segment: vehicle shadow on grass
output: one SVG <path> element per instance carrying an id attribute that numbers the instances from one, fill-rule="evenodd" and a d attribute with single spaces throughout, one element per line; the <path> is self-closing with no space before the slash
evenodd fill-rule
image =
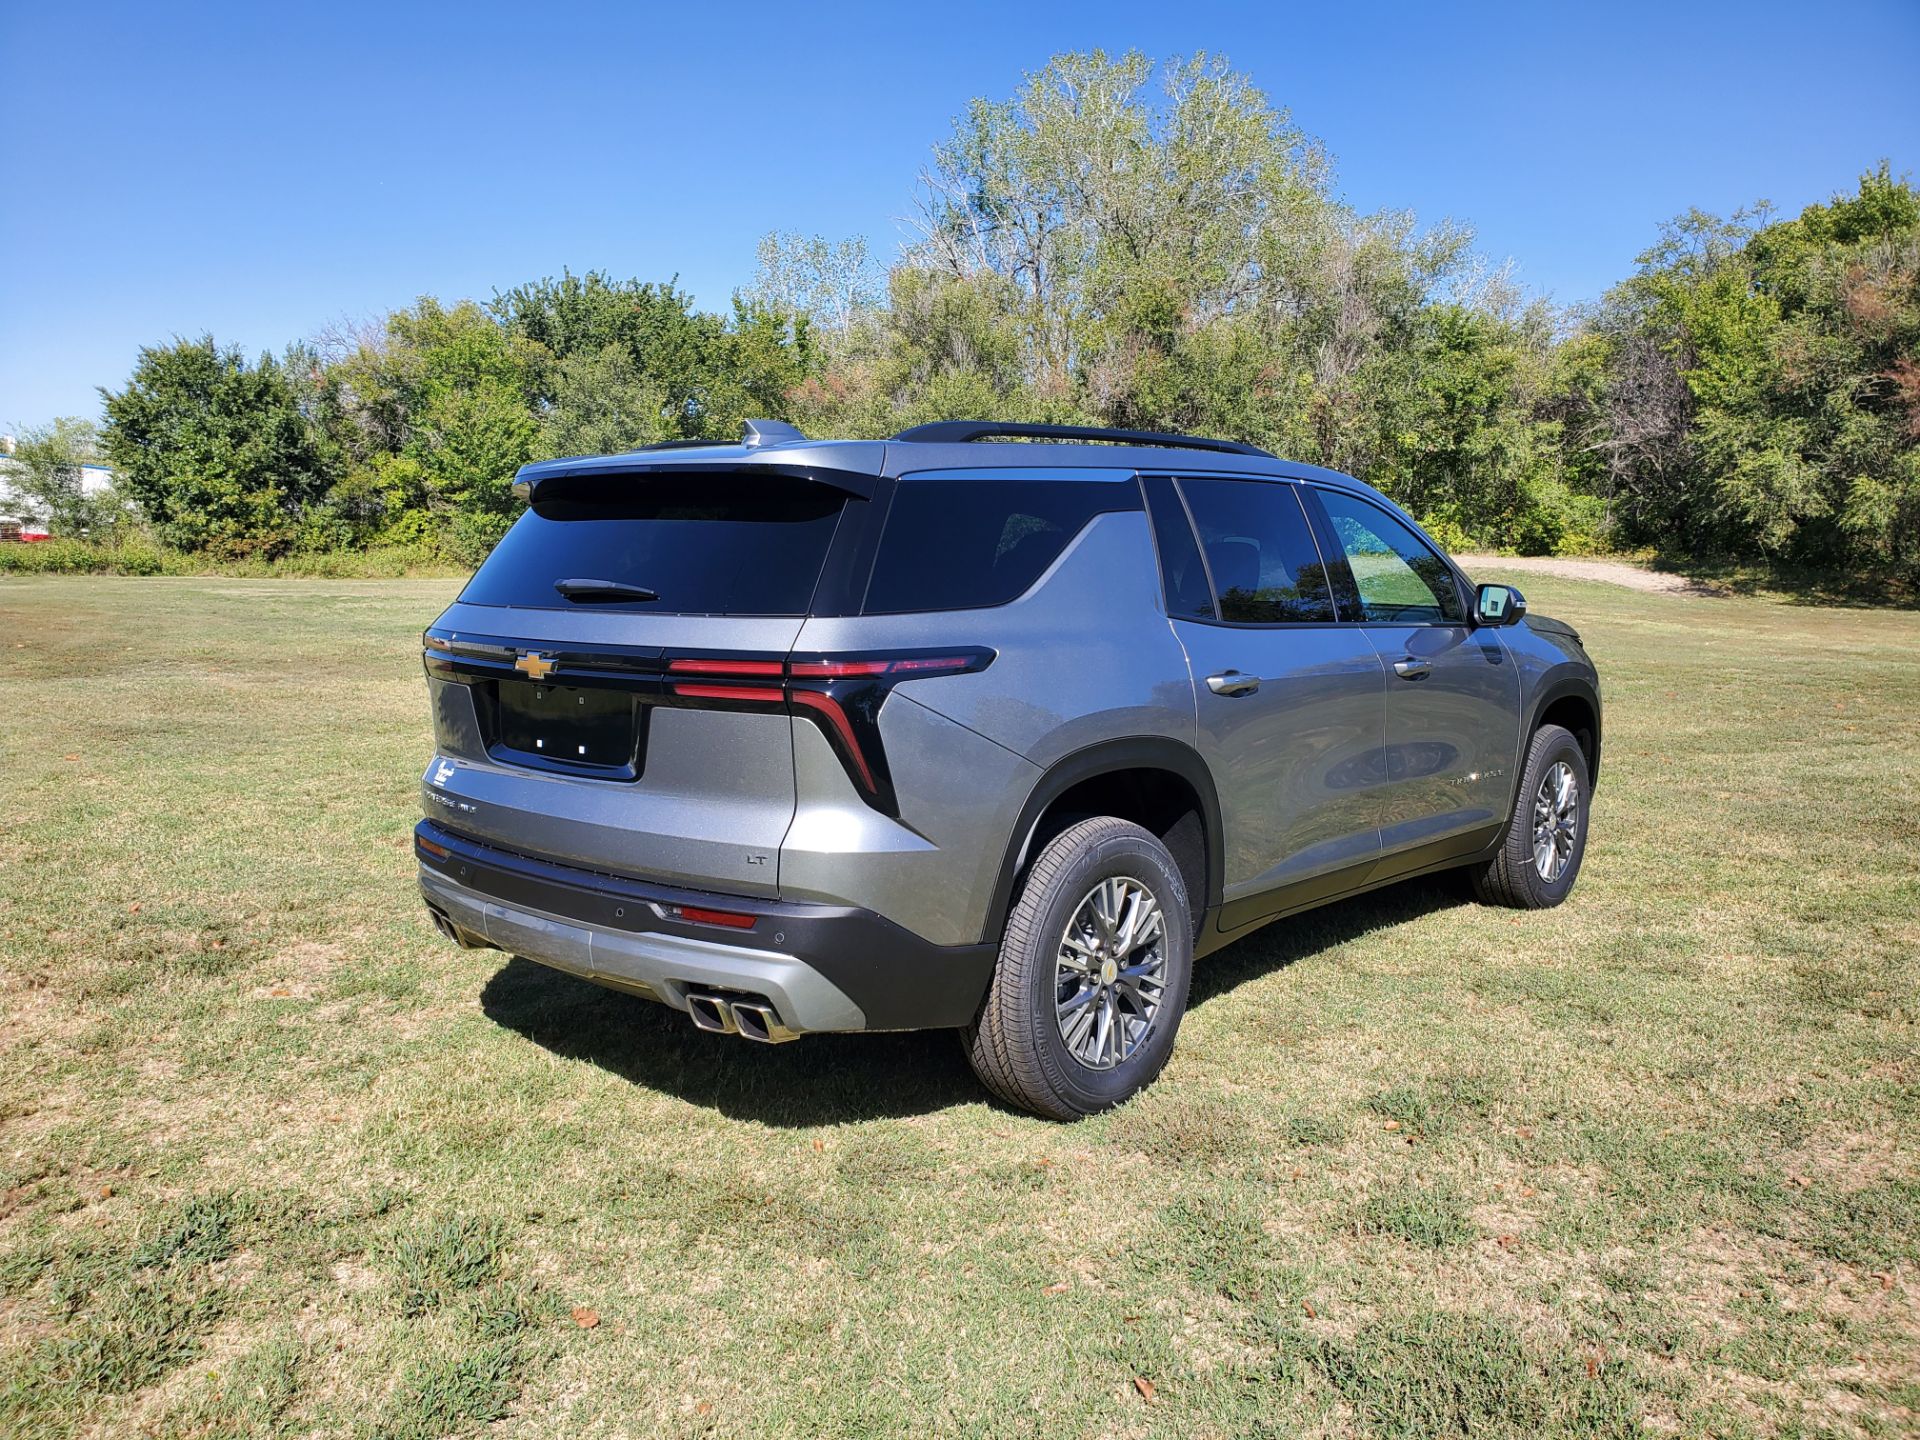
<path id="1" fill-rule="evenodd" d="M 482 990 L 481 1005 L 486 1016 L 565 1059 L 586 1061 L 631 1082 L 734 1117 L 783 1128 L 927 1114 L 959 1104 L 995 1102 L 974 1078 L 952 1031 L 810 1036 L 791 1044 L 769 1046 L 699 1031 L 683 1013 L 514 957 L 497 970 Z M 1213 1002 L 1244 983 L 1366 934 L 1470 901 L 1464 878 L 1445 874 L 1417 879 L 1284 919 L 1199 961 L 1191 986 L 1189 1008 Z"/>
<path id="2" fill-rule="evenodd" d="M 986 1099 L 951 1031 L 873 1034 L 813 1034 L 791 1044 L 771 1045 L 700 1031 L 682 1011 L 617 992 L 517 957 L 507 960 L 485 985 L 480 1000 L 485 1015 L 563 1058 L 588 1061 L 628 1081 L 737 1118 L 779 1127 L 799 1127 L 924 1114 Z"/>
<path id="3" fill-rule="evenodd" d="M 1376 931 L 1407 923 L 1432 913 L 1475 902 L 1464 872 L 1451 871 L 1410 879 L 1280 919 L 1197 962 L 1189 993 L 1189 1011 L 1230 993 L 1240 985 Z"/>

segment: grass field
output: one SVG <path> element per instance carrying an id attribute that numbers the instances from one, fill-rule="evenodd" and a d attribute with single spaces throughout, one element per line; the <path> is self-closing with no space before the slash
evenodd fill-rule
<path id="1" fill-rule="evenodd" d="M 1609 744 L 1584 877 L 1568 906 L 1529 916 L 1475 907 L 1453 880 L 1422 881 L 1287 922 L 1203 963 L 1175 1059 L 1157 1087 L 1119 1112 L 1066 1128 L 985 1104 L 950 1036 L 819 1037 L 771 1050 L 696 1033 L 682 1016 L 433 935 L 414 891 L 408 836 L 429 744 L 416 635 L 455 588 L 439 581 L 0 580 L 0 1433 L 12 1437 L 870 1435 L 1912 1435 L 1920 1424 L 1920 615 L 1655 595 L 1526 575 L 1533 606 L 1577 623 L 1606 676 Z"/>

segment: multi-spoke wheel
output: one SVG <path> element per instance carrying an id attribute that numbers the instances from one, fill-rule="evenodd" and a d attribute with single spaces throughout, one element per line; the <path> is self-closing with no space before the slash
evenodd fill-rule
<path id="1" fill-rule="evenodd" d="M 976 1074 L 1004 1100 L 1054 1118 L 1076 1118 L 1117 1104 L 1151 1081 L 1166 1061 L 1185 1005 L 1192 960 L 1192 924 L 1185 886 L 1166 848 L 1152 834 L 1128 822 L 1103 816 L 1070 826 L 1046 846 L 1032 865 L 1008 920 L 995 977 L 979 1018 L 964 1036 Z"/>
<path id="2" fill-rule="evenodd" d="M 1061 1038 L 1076 1061 L 1095 1070 L 1109 1069 L 1129 1059 L 1151 1034 L 1165 991 L 1165 922 L 1158 900 L 1145 885 L 1130 877 L 1116 876 L 1101 880 L 1087 894 L 1066 926 L 1055 965 L 1056 1018 Z"/>
<path id="3" fill-rule="evenodd" d="M 1520 908 L 1545 908 L 1562 902 L 1574 883 L 1584 854 L 1589 787 L 1586 758 L 1577 740 L 1561 726 L 1542 726 L 1532 738 L 1513 814 L 1492 859 L 1474 873 L 1475 888 L 1484 901 Z"/>
<path id="4" fill-rule="evenodd" d="M 1571 766 L 1563 760 L 1553 764 L 1537 789 L 1534 798 L 1532 851 L 1535 868 L 1544 881 L 1557 881 L 1572 856 L 1579 819 L 1579 788 Z"/>

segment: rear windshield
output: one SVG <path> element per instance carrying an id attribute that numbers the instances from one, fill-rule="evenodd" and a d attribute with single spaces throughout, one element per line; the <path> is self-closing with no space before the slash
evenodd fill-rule
<path id="1" fill-rule="evenodd" d="M 1137 484 L 1130 475 L 1116 480 L 970 479 L 903 479 L 893 498 L 864 607 L 868 614 L 984 608 L 1009 603 L 1027 590 L 1096 514 L 1141 508 Z"/>
<path id="2" fill-rule="evenodd" d="M 794 616 L 806 613 L 846 497 L 836 491 L 802 481 L 725 472 L 695 477 L 607 476 L 573 483 L 561 497 L 542 496 L 512 527 L 470 582 L 460 599 L 478 605 L 579 609 L 600 606 L 651 614 L 728 614 Z M 658 600 L 572 601 L 555 591 L 555 583 L 567 579 L 603 580 L 652 590 Z"/>

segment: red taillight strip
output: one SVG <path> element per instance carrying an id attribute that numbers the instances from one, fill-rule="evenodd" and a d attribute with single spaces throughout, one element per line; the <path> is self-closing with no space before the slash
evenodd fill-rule
<path id="1" fill-rule="evenodd" d="M 856 777 L 869 793 L 877 791 L 878 785 L 842 705 L 830 695 L 814 691 L 796 690 L 791 693 L 792 701 L 819 714 L 828 724 L 842 744 L 846 757 L 855 769 Z"/>
<path id="2" fill-rule="evenodd" d="M 668 673 L 710 676 L 747 677 L 780 677 L 785 671 L 784 662 L 776 660 L 745 660 L 682 658 L 669 661 Z"/>
<path id="3" fill-rule="evenodd" d="M 786 699 L 786 693 L 783 689 L 747 686 L 711 685 L 687 683 L 673 683 L 670 688 L 673 694 L 683 698 L 729 700 L 753 703 L 779 705 Z"/>
<path id="4" fill-rule="evenodd" d="M 796 678 L 843 678 L 876 676 L 888 673 L 896 662 L 887 660 L 863 660 L 855 661 L 794 662 L 789 666 L 789 673 Z"/>

